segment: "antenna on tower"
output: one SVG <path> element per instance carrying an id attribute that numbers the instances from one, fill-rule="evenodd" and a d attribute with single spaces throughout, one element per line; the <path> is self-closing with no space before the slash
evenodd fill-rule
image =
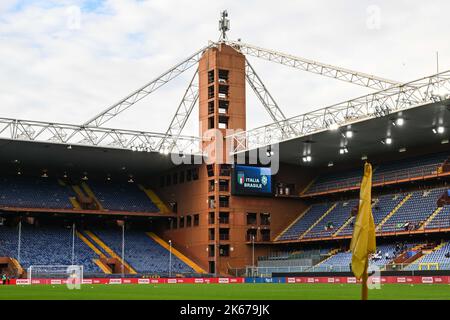
<path id="1" fill-rule="evenodd" d="M 221 12 L 221 18 L 219 22 L 219 31 L 221 32 L 221 36 L 219 40 L 219 41 L 224 40 L 228 37 L 226 37 L 226 32 L 230 30 L 230 22 L 228 18 L 228 14 L 227 10 L 225 10 Z"/>

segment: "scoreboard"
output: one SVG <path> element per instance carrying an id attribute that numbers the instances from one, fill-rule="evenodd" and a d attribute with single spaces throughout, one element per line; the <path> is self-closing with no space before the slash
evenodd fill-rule
<path id="1" fill-rule="evenodd" d="M 236 165 L 233 172 L 232 187 L 232 194 L 237 195 L 269 196 L 272 195 L 272 182 L 271 167 L 256 167 L 250 166 Z"/>

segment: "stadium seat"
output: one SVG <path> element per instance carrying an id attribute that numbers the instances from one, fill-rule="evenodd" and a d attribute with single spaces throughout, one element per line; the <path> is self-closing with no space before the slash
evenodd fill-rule
<path id="1" fill-rule="evenodd" d="M 416 229 L 418 228 L 414 227 L 426 221 L 429 216 L 437 209 L 437 199 L 441 196 L 445 189 L 441 188 L 436 189 L 415 191 L 412 195 L 384 224 L 381 229 L 382 232 L 403 231 L 407 228 L 404 224 L 408 223 Z"/>
<path id="2" fill-rule="evenodd" d="M 384 195 L 376 197 L 376 203 L 373 205 L 372 210 L 375 225 L 377 225 L 397 206 L 399 202 L 403 199 L 404 195 L 390 194 L 386 194 L 388 195 Z M 347 235 L 351 235 L 353 231 L 353 223 L 349 223 L 336 235 L 342 236 Z M 354 219 L 352 217 L 352 222 Z"/>
<path id="3" fill-rule="evenodd" d="M 10 176 L 8 177 L 0 177 L 0 206 L 11 207 L 34 208 L 65 209 L 69 209 L 73 208 L 69 198 L 74 196 L 69 187 L 60 185 L 56 179 L 48 178 L 16 176 Z"/>
<path id="4" fill-rule="evenodd" d="M 142 231 L 127 230 L 125 234 L 125 261 L 138 272 L 143 273 L 168 273 L 169 269 L 169 252 Z M 91 231 L 120 256 L 122 249 L 122 232 L 118 229 L 108 229 L 95 229 Z M 172 273 L 190 273 L 194 271 L 191 268 L 174 255 L 172 255 Z"/>
<path id="5" fill-rule="evenodd" d="M 436 216 L 434 216 L 432 220 L 426 225 L 425 229 L 447 228 L 450 228 L 450 205 L 445 205 L 442 209 Z"/>
<path id="6" fill-rule="evenodd" d="M 340 252 L 334 255 L 320 263 L 312 268 L 312 270 L 317 271 L 322 271 L 326 272 L 331 271 L 338 271 L 345 272 L 350 271 L 351 254 L 350 250 L 346 252 Z"/>
<path id="7" fill-rule="evenodd" d="M 23 268 L 27 268 L 32 265 L 72 265 L 72 229 L 58 226 L 32 226 L 23 224 L 21 235 L 21 247 L 20 262 Z M 131 265 L 137 272 L 155 274 L 168 273 L 169 265 L 169 252 L 142 231 L 131 231 L 125 233 L 125 261 Z M 103 273 L 93 260 L 99 257 L 80 239 L 76 235 L 74 250 L 74 265 L 84 265 L 84 273 Z M 18 227 L 0 226 L 0 257 L 18 258 Z M 120 256 L 122 248 L 122 233 L 120 229 L 106 229 L 95 229 L 94 233 L 114 251 Z M 172 273 L 193 273 L 192 268 L 172 254 Z"/>
<path id="8" fill-rule="evenodd" d="M 307 238 L 313 238 L 328 237 L 332 235 L 337 232 L 340 227 L 350 218 L 352 210 L 358 203 L 358 199 L 353 199 L 353 200 L 338 202 L 335 208 L 324 218 L 311 229 L 304 237 Z"/>
<path id="9" fill-rule="evenodd" d="M 324 203 L 326 204 L 313 204 L 310 209 L 306 213 L 306 214 L 297 221 L 281 235 L 278 239 L 279 241 L 286 240 L 298 239 L 306 230 L 324 214 L 327 210 L 331 208 L 332 204 Z"/>
<path id="10" fill-rule="evenodd" d="M 424 222 L 428 220 L 437 207 L 437 201 L 446 189 L 444 188 L 434 188 L 436 189 L 421 190 L 413 192 L 411 197 L 407 200 L 394 213 L 393 211 L 400 203 L 404 199 L 406 194 L 387 194 L 379 196 L 373 196 L 375 201 L 373 205 L 372 210 L 375 225 L 377 226 L 392 212 L 393 214 L 383 223 L 378 231 L 383 232 L 403 231 L 407 228 L 406 223 L 414 230 L 422 227 Z M 351 217 L 352 209 L 358 205 L 358 199 L 352 199 L 335 203 L 336 206 L 324 217 L 322 217 L 334 204 L 325 203 L 319 204 L 313 204 L 309 210 L 278 237 L 277 241 L 300 239 L 298 238 L 303 235 L 303 238 L 317 238 L 335 236 L 347 236 L 352 234 L 354 217 Z M 445 206 L 431 221 L 426 227 L 430 229 L 441 227 L 450 226 L 450 206 Z"/>
<path id="11" fill-rule="evenodd" d="M 104 209 L 119 211 L 138 212 L 159 212 L 160 210 L 142 190 L 134 183 L 106 182 L 93 181 L 88 183 L 92 189 L 96 197 L 102 205 Z"/>
<path id="12" fill-rule="evenodd" d="M 13 228 L 5 226 L 0 226 L 0 257 L 9 257 L 18 259 L 23 268 L 27 268 L 32 265 L 72 265 L 72 229 L 56 226 L 41 226 L 37 227 L 23 224 L 21 232 L 21 247 L 20 260 L 18 256 L 18 227 Z M 74 264 L 84 266 L 84 272 L 94 272 L 103 273 L 93 261 L 97 257 L 93 251 L 83 242 L 77 237 L 75 237 L 74 256 Z"/>
<path id="13" fill-rule="evenodd" d="M 450 156 L 448 152 L 434 154 L 383 163 L 377 166 L 374 166 L 373 181 L 374 184 L 390 181 L 395 181 L 417 177 L 436 174 L 438 167 L 444 163 Z M 305 193 L 306 195 L 321 192 L 325 192 L 359 186 L 362 175 L 362 168 L 350 170 L 334 173 L 330 173 L 324 174 L 318 177 Z"/>
<path id="14" fill-rule="evenodd" d="M 337 253 L 328 258 L 311 268 L 311 271 L 317 271 L 321 272 L 326 271 L 350 271 L 350 266 L 352 255 L 351 251 Z M 392 243 L 390 244 L 385 244 L 377 245 L 377 251 L 380 251 L 380 258 L 378 259 L 370 258 L 369 265 L 373 268 L 377 267 L 381 269 L 388 264 L 395 258 L 394 254 L 396 245 Z M 405 246 L 409 248 L 413 247 L 416 243 L 410 243 Z M 386 258 L 386 252 L 389 256 L 389 259 Z"/>
<path id="15" fill-rule="evenodd" d="M 428 270 L 429 267 L 432 270 L 450 270 L 450 257 L 446 256 L 450 253 L 450 242 L 445 242 L 447 243 L 443 243 L 433 250 L 427 254 L 426 254 L 403 269 L 406 270 L 418 270 L 422 268 L 422 270 Z"/>

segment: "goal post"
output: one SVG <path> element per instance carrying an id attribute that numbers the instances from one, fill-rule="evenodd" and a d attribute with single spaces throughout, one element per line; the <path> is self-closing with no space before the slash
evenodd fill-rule
<path id="1" fill-rule="evenodd" d="M 419 270 L 439 270 L 439 263 L 419 263 Z"/>
<path id="2" fill-rule="evenodd" d="M 83 280 L 83 274 L 84 274 L 82 265 L 31 265 L 27 270 L 28 279 L 32 285 L 34 279 L 55 279 L 68 280 L 68 283 L 77 284 L 81 284 Z"/>

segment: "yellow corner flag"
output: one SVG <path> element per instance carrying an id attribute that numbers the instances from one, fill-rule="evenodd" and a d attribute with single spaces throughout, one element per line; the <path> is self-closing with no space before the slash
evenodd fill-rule
<path id="1" fill-rule="evenodd" d="M 367 295 L 367 278 L 368 258 L 369 254 L 374 253 L 376 249 L 375 228 L 372 212 L 371 194 L 372 182 L 372 168 L 371 164 L 366 162 L 364 168 L 364 174 L 361 185 L 360 194 L 360 199 L 358 211 L 355 221 L 353 234 L 350 247 L 352 252 L 352 261 L 351 266 L 353 273 L 358 280 L 363 278 L 363 300 Z M 364 295 L 364 285 L 366 287 L 366 291 Z"/>

